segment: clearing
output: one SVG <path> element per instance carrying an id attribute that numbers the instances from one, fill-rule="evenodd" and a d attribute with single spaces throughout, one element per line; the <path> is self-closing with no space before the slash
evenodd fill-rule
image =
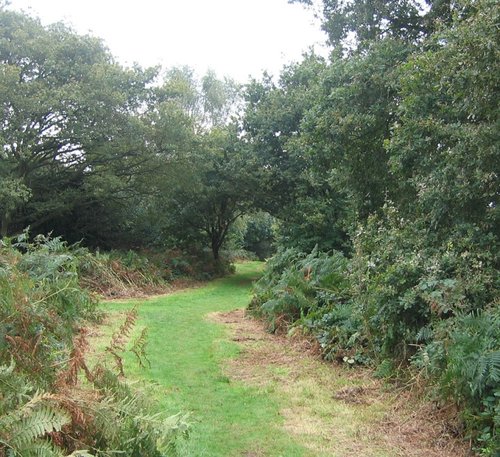
<path id="1" fill-rule="evenodd" d="M 192 429 L 189 440 L 181 445 L 181 456 L 192 457 L 314 457 L 394 457 L 398 456 L 423 457 L 459 457 L 468 455 L 466 448 L 451 438 L 453 431 L 429 405 L 409 405 L 407 396 L 386 389 L 365 370 L 354 370 L 325 363 L 312 353 L 306 341 L 294 341 L 266 333 L 261 323 L 245 316 L 243 309 L 251 298 L 251 282 L 258 277 L 263 264 L 256 262 L 238 264 L 236 274 L 199 287 L 145 300 L 114 301 L 105 303 L 105 310 L 111 312 L 110 325 L 100 327 L 94 345 L 104 345 L 112 331 L 121 322 L 116 317 L 138 302 L 139 313 L 138 332 L 144 325 L 148 327 L 149 341 L 147 351 L 151 368 L 140 368 L 130 355 L 125 361 L 125 371 L 131 380 L 150 380 L 155 386 L 152 394 L 159 410 L 174 414 L 180 411 L 189 412 Z"/>

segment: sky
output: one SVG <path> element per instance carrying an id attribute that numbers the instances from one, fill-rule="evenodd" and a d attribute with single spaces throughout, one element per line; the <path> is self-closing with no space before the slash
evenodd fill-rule
<path id="1" fill-rule="evenodd" d="M 103 39 L 113 55 L 124 65 L 139 64 L 144 67 L 160 64 L 166 68 L 187 65 L 195 69 L 199 77 L 210 68 L 215 71 L 219 77 L 228 76 L 242 83 L 247 82 L 249 75 L 259 78 L 264 69 L 276 76 L 284 64 L 299 60 L 302 54 L 312 46 L 320 53 L 326 53 L 321 47 L 326 38 L 312 12 L 297 4 L 289 4 L 285 0 L 71 0 L 11 0 L 11 9 L 26 11 L 40 18 L 44 24 L 62 21 L 81 34 L 90 33 Z"/>

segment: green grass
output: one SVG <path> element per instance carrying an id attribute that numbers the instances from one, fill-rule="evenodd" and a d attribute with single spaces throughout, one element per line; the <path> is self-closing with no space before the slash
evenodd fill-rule
<path id="1" fill-rule="evenodd" d="M 258 277 L 262 264 L 254 261 L 237 265 L 237 273 L 233 276 L 212 282 L 202 287 L 144 301 L 139 306 L 139 327 L 147 326 L 149 330 L 148 355 L 152 368 L 142 369 L 135 364 L 131 356 L 126 359 L 126 371 L 131 379 L 145 379 L 155 383 L 154 398 L 159 410 L 172 414 L 181 411 L 191 413 L 192 430 L 189 439 L 183 446 L 182 455 L 195 457 L 208 456 L 218 457 L 229 456 L 310 456 L 311 452 L 299 444 L 282 427 L 284 418 L 279 414 L 280 406 L 279 398 L 274 397 L 271 389 L 260 389 L 229 380 L 222 371 L 223 361 L 238 355 L 238 346 L 230 341 L 225 328 L 206 319 L 208 313 L 245 307 L 249 301 L 252 281 Z M 121 302 L 109 302 L 104 305 L 106 310 L 118 312 L 130 308 L 134 301 Z"/>
<path id="2" fill-rule="evenodd" d="M 138 303 L 139 319 L 135 332 L 139 333 L 145 325 L 149 329 L 148 357 L 151 362 L 151 368 L 140 368 L 130 353 L 125 358 L 125 368 L 128 378 L 134 381 L 145 381 L 145 388 L 159 411 L 167 415 L 189 412 L 192 428 L 189 439 L 180 444 L 180 456 L 186 457 L 383 457 L 437 455 L 432 443 L 435 437 L 432 424 L 418 421 L 420 433 L 407 443 L 397 428 L 415 420 L 413 407 L 397 411 L 393 406 L 397 396 L 382 392 L 380 383 L 372 378 L 369 372 L 324 363 L 278 338 L 268 338 L 263 334 L 244 345 L 252 363 L 228 363 L 239 356 L 240 346 L 232 341 L 231 328 L 206 317 L 209 313 L 230 311 L 245 307 L 250 302 L 252 281 L 258 277 L 263 265 L 257 262 L 238 264 L 236 275 L 208 283 L 200 287 L 146 300 L 115 301 L 104 303 L 103 308 L 111 313 L 110 326 L 101 326 L 101 337 L 94 338 L 95 357 L 105 347 L 113 330 L 123 322 L 122 313 Z M 244 368 L 245 382 L 236 381 L 230 366 Z M 254 336 L 255 328 L 250 324 L 240 335 Z M 360 397 L 348 390 L 358 386 L 366 390 Z M 462 455 L 452 450 L 442 456 Z M 387 422 L 395 424 L 390 430 L 383 424 Z M 341 393 L 346 399 L 337 398 Z"/>

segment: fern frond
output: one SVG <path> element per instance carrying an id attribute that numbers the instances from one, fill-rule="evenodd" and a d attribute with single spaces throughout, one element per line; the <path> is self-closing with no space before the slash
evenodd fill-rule
<path id="1" fill-rule="evenodd" d="M 110 344 L 105 350 L 112 355 L 117 369 L 120 376 L 124 376 L 123 361 L 120 353 L 125 351 L 125 346 L 128 340 L 137 320 L 138 314 L 137 308 L 135 307 L 126 313 L 125 321 L 113 335 Z"/>
<path id="2" fill-rule="evenodd" d="M 144 368 L 145 366 L 144 362 L 146 362 L 150 368 L 151 364 L 146 354 L 146 347 L 148 340 L 148 328 L 144 327 L 140 334 L 134 341 L 130 349 L 135 355 L 137 359 L 140 366 Z"/>
<path id="3" fill-rule="evenodd" d="M 67 368 L 59 374 L 57 383 L 60 387 L 64 385 L 75 386 L 78 381 L 78 375 L 81 369 L 85 373 L 87 380 L 92 381 L 92 375 L 86 364 L 85 358 L 85 354 L 89 346 L 87 339 L 88 330 L 84 328 L 82 328 L 73 340 L 73 348 L 70 355 Z"/>
<path id="4" fill-rule="evenodd" d="M 489 364 L 490 376 L 491 380 L 495 383 L 500 383 L 500 351 L 496 351 L 489 354 L 490 363 Z"/>
<path id="5" fill-rule="evenodd" d="M 53 431 L 60 431 L 64 425 L 69 423 L 70 419 L 67 414 L 47 405 L 42 405 L 31 412 L 27 417 L 23 417 L 21 421 L 16 423 L 9 433 L 12 437 L 10 444 L 14 449 L 22 448 L 27 446 L 37 438 Z"/>
<path id="6" fill-rule="evenodd" d="M 17 450 L 18 454 L 24 457 L 62 457 L 65 455 L 47 441 L 41 440 L 37 440 L 27 445 L 21 449 Z"/>

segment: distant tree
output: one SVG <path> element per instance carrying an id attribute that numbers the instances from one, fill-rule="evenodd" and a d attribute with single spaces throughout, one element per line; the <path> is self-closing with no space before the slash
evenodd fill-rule
<path id="1" fill-rule="evenodd" d="M 153 156 L 151 163 L 154 168 L 149 175 L 139 179 L 148 188 L 140 202 L 132 211 L 136 227 L 144 236 L 144 241 L 151 244 L 200 245 L 210 245 L 214 259 L 218 260 L 221 248 L 234 221 L 248 209 L 250 204 L 249 187 L 253 178 L 250 162 L 245 160 L 244 145 L 239 139 L 235 124 L 229 124 L 234 106 L 238 102 L 239 87 L 229 79 L 218 79 L 213 72 L 208 72 L 201 80 L 197 79 L 190 68 L 173 68 L 166 72 L 163 84 L 154 90 L 154 102 L 150 104 L 143 117 L 146 128 L 146 143 Z"/>
<path id="2" fill-rule="evenodd" d="M 232 126 L 223 128 L 213 129 L 203 137 L 196 151 L 184 158 L 182 165 L 182 179 L 171 182 L 170 193 L 166 202 L 166 209 L 170 218 L 168 232 L 176 234 L 178 240 L 207 240 L 214 259 L 219 260 L 220 251 L 233 223 L 252 208 L 255 189 L 258 185 L 252 165 L 246 159 L 245 149 L 238 140 L 236 127 Z"/>

